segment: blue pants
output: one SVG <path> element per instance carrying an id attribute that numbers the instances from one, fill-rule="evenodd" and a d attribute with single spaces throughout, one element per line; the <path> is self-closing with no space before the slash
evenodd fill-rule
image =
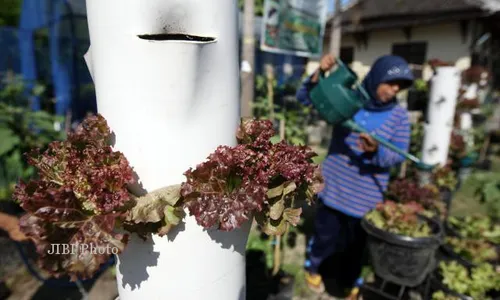
<path id="1" fill-rule="evenodd" d="M 330 257 L 334 258 L 331 264 L 329 262 L 325 267 L 329 279 L 347 288 L 352 288 L 355 284 L 361 273 L 364 260 L 366 238 L 366 234 L 361 226 L 361 219 L 347 215 L 337 210 L 327 207 L 320 198 L 317 204 L 315 219 L 315 232 L 309 241 L 306 253 L 305 269 L 309 272 L 317 274 L 320 273 L 320 267 L 325 260 Z"/>

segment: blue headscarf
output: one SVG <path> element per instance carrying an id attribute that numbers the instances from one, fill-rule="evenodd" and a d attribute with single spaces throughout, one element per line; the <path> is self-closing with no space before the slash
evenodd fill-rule
<path id="1" fill-rule="evenodd" d="M 363 81 L 362 85 L 368 93 L 371 98 L 369 102 L 365 105 L 365 109 L 375 111 L 384 111 L 392 109 L 393 107 L 397 105 L 397 99 L 395 98 L 388 102 L 384 103 L 377 99 L 376 91 L 379 84 L 395 80 L 402 81 L 406 84 L 400 88 L 403 89 L 408 88 L 413 84 L 414 78 L 413 74 L 409 67 L 408 63 L 401 57 L 392 55 L 384 55 L 376 60 L 371 69 Z"/>

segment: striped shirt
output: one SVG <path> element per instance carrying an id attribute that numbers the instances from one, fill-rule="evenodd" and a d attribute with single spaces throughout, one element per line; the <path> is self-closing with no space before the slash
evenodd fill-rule
<path id="1" fill-rule="evenodd" d="M 325 189 L 318 195 L 327 206 L 351 216 L 360 218 L 382 201 L 388 184 L 390 168 L 406 160 L 403 156 L 379 144 L 377 152 L 373 153 L 365 153 L 358 147 L 359 133 L 353 132 L 341 126 L 335 126 L 327 156 L 321 166 L 323 176 L 325 180 Z M 386 111 L 370 111 L 362 109 L 356 113 L 353 119 L 356 123 L 366 128 L 369 132 L 374 133 L 386 139 L 399 148 L 408 151 L 410 139 L 410 124 L 407 110 L 397 104 L 393 109 Z M 297 98 L 303 105 L 311 105 L 309 94 L 311 85 L 309 76 L 297 92 Z"/>

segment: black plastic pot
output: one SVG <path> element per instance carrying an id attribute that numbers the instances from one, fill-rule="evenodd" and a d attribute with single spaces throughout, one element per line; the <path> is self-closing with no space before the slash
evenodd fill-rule
<path id="1" fill-rule="evenodd" d="M 362 225 L 368 236 L 367 241 L 368 247 L 375 273 L 382 278 L 388 281 L 402 286 L 411 287 L 415 287 L 421 284 L 432 270 L 434 270 L 437 264 L 436 259 L 436 251 L 442 243 L 443 237 L 443 230 L 441 225 L 438 221 L 421 216 L 421 220 L 429 224 L 434 234 L 428 237 L 416 238 L 389 233 L 378 228 L 365 219 L 362 220 Z"/>

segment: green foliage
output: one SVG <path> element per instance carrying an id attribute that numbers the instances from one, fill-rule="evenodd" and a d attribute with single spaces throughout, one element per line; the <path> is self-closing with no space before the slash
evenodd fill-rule
<path id="1" fill-rule="evenodd" d="M 458 293 L 469 296 L 477 300 L 482 300 L 491 299 L 486 295 L 490 292 L 496 290 L 500 290 L 500 273 L 496 271 L 491 264 L 482 264 L 473 269 L 469 272 L 466 268 L 455 261 L 447 262 L 442 261 L 439 266 L 439 270 L 443 278 L 442 281 L 448 288 Z M 442 298 L 433 298 L 434 299 L 444 299 Z"/>
<path id="2" fill-rule="evenodd" d="M 425 130 L 424 132 L 424 127 L 423 122 L 418 122 L 411 125 L 410 149 L 410 153 L 418 157 L 421 155 L 422 146 Z"/>
<path id="3" fill-rule="evenodd" d="M 428 85 L 426 81 L 422 79 L 416 79 L 414 85 L 416 90 L 419 91 L 425 92 L 428 91 Z"/>
<path id="4" fill-rule="evenodd" d="M 432 296 L 432 300 L 461 300 L 460 298 L 453 296 L 445 294 L 443 291 L 436 291 L 438 292 L 434 292 Z"/>
<path id="5" fill-rule="evenodd" d="M 483 240 L 479 240 L 467 238 L 446 237 L 446 243 L 452 247 L 454 252 L 462 257 L 467 260 L 475 264 L 495 261 L 498 257 L 497 251 L 495 247 L 491 244 Z"/>
<path id="6" fill-rule="evenodd" d="M 396 203 L 392 201 L 386 201 L 383 203 L 379 203 L 376 208 L 368 213 L 365 218 L 375 226 L 383 230 L 400 235 L 412 237 L 424 237 L 432 235 L 432 231 L 428 224 L 420 219 L 417 215 L 424 211 L 423 207 L 415 202 L 412 202 L 404 204 Z"/>
<path id="7" fill-rule="evenodd" d="M 462 218 L 454 217 L 453 216 L 448 219 L 449 224 L 459 233 L 461 237 L 466 238 L 479 240 L 483 240 L 491 243 L 500 244 L 500 224 L 494 222 L 490 217 L 486 216 L 476 215 L 471 216 L 466 216 Z"/>
<path id="8" fill-rule="evenodd" d="M 432 177 L 433 182 L 438 188 L 442 189 L 446 189 L 450 191 L 454 191 L 457 186 L 458 182 L 456 174 L 451 167 L 447 166 L 443 167 L 440 167 L 434 170 Z"/>
<path id="9" fill-rule="evenodd" d="M 3 88 L 0 92 L 0 142 L 0 185 L 0 200 L 10 199 L 14 186 L 19 179 L 29 179 L 34 173 L 32 167 L 27 164 L 23 157 L 23 154 L 34 148 L 45 148 L 52 140 L 61 140 L 65 134 L 55 127 L 56 122 L 62 122 L 62 119 L 54 116 L 44 111 L 32 111 L 29 105 L 29 101 L 32 96 L 43 96 L 44 91 L 44 87 L 40 85 L 35 85 L 29 96 L 25 94 L 25 83 L 19 76 L 9 76 L 3 79 Z"/>
<path id="10" fill-rule="evenodd" d="M 254 14 L 257 16 L 261 16 L 263 15 L 264 5 L 264 0 L 254 0 Z M 239 0 L 238 2 L 239 8 L 242 12 L 244 9 L 244 4 L 245 0 Z"/>
<path id="11" fill-rule="evenodd" d="M 488 174 L 477 174 L 475 179 L 479 181 L 479 184 L 475 192 L 476 196 L 478 196 L 481 204 L 485 206 L 490 217 L 496 219 L 500 219 L 500 177 L 494 173 L 490 173 Z"/>
<path id="12" fill-rule="evenodd" d="M 0 26 L 11 26 L 16 27 L 18 24 L 22 6 L 22 0 L 2 0 L 0 6 Z"/>
<path id="13" fill-rule="evenodd" d="M 299 104 L 294 101 L 288 102 L 285 96 L 283 98 L 283 105 L 275 104 L 281 94 L 288 94 L 295 91 L 297 87 L 297 84 L 293 83 L 286 84 L 280 87 L 277 86 L 277 81 L 273 79 L 272 84 L 274 97 L 273 98 L 273 107 L 271 108 L 269 99 L 268 98 L 268 79 L 262 75 L 258 75 L 255 82 L 256 88 L 255 98 L 253 103 L 254 115 L 257 119 L 270 119 L 273 117 L 278 122 L 285 122 L 285 140 L 289 143 L 295 145 L 306 145 L 307 141 L 307 133 L 306 129 L 308 124 L 308 120 L 311 113 L 311 108 Z M 279 135 L 273 139 L 273 143 L 279 141 Z"/>

